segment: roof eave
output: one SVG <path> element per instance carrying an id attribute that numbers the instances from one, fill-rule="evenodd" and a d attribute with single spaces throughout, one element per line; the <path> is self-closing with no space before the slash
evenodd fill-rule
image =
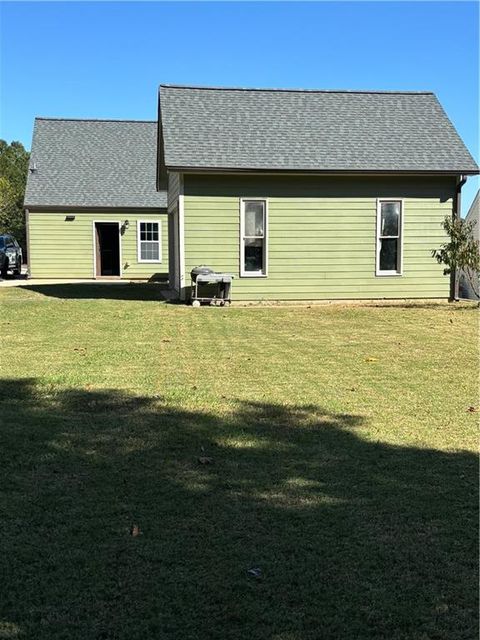
<path id="1" fill-rule="evenodd" d="M 136 212 L 153 212 L 166 211 L 168 205 L 160 206 L 118 206 L 100 205 L 96 206 L 88 205 L 70 205 L 72 204 L 59 205 L 37 204 L 39 203 L 32 204 L 25 202 L 23 206 L 24 210 L 43 212 L 70 212 L 74 211 L 79 212 L 85 211 L 86 212 Z"/>
<path id="2" fill-rule="evenodd" d="M 353 169 L 347 169 L 343 170 L 335 169 L 320 170 L 302 169 L 266 168 L 262 168 L 248 167 L 244 168 L 228 167 L 203 167 L 183 165 L 165 165 L 167 171 L 183 173 L 214 173 L 218 174 L 227 173 L 239 173 L 244 174 L 248 173 L 261 174 L 285 174 L 308 175 L 341 175 L 343 176 L 354 175 L 436 175 L 441 176 L 480 175 L 480 169 L 460 169 L 438 170 L 405 170 L 375 169 L 369 170 L 361 169 L 357 170 Z"/>

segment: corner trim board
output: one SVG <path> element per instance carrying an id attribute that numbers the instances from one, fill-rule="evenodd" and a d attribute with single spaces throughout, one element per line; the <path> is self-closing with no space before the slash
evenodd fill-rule
<path id="1" fill-rule="evenodd" d="M 185 243 L 184 204 L 184 185 L 183 174 L 179 174 L 179 185 L 178 208 L 179 241 L 179 264 L 180 272 L 179 276 L 180 298 L 183 302 L 186 298 L 185 285 Z"/>
<path id="2" fill-rule="evenodd" d="M 30 278 L 31 276 L 31 269 L 30 267 L 31 263 L 30 242 L 30 232 L 29 228 L 30 224 L 30 219 L 29 217 L 30 213 L 28 207 L 25 210 L 25 222 L 26 238 L 27 260 L 27 277 Z"/>

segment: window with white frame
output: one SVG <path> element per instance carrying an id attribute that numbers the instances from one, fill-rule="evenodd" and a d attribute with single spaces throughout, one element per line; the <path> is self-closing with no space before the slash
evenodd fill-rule
<path id="1" fill-rule="evenodd" d="M 241 236 L 240 275 L 243 277 L 262 277 L 267 275 L 267 201 L 259 199 L 243 199 L 241 202 Z"/>
<path id="2" fill-rule="evenodd" d="M 161 262 L 161 226 L 160 221 L 139 221 L 137 223 L 137 240 L 138 262 Z"/>
<path id="3" fill-rule="evenodd" d="M 402 271 L 402 238 L 403 216 L 403 204 L 401 200 L 395 200 L 378 200 L 377 209 L 377 247 L 376 270 L 376 275 L 401 275 Z"/>

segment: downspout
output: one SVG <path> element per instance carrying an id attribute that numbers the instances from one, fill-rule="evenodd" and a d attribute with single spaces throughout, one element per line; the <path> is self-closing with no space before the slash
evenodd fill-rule
<path id="1" fill-rule="evenodd" d="M 461 189 L 467 180 L 467 176 L 459 175 L 456 180 L 456 186 L 453 205 L 452 217 L 454 221 L 461 217 Z M 450 278 L 450 302 L 459 301 L 459 274 L 457 269 L 453 269 Z"/>

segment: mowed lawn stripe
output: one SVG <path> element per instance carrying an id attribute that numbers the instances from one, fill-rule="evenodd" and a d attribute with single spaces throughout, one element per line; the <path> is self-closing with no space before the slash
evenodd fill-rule
<path id="1" fill-rule="evenodd" d="M 477 442 L 478 408 L 478 311 L 471 305 L 423 304 L 378 307 L 355 305 L 195 309 L 163 303 L 156 287 L 136 285 L 62 285 L 0 290 L 3 353 L 0 389 L 0 504 L 3 527 L 0 545 L 0 637 L 37 639 L 142 638 L 257 640 L 472 638 L 477 629 Z M 258 579 L 248 574 L 250 568 L 261 568 Z"/>

